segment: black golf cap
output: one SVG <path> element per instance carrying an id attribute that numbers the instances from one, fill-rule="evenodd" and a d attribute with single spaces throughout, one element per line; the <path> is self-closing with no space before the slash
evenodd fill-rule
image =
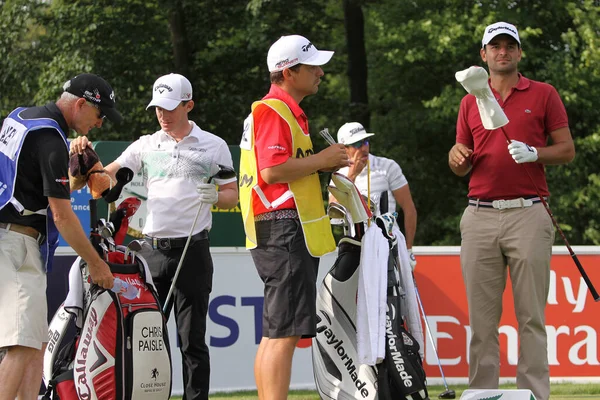
<path id="1" fill-rule="evenodd" d="M 63 87 L 64 91 L 85 99 L 98 106 L 110 121 L 117 123 L 122 122 L 122 116 L 117 110 L 115 104 L 115 95 L 111 86 L 101 77 L 94 74 L 84 73 L 76 76 L 65 83 Z"/>

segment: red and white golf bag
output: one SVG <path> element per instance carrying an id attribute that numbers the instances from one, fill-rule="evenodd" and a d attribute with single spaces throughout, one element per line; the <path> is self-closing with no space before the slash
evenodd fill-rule
<path id="1" fill-rule="evenodd" d="M 77 400 L 121 400 L 140 399 L 165 400 L 170 398 L 172 374 L 171 358 L 165 319 L 161 311 L 157 295 L 146 262 L 140 257 L 133 255 L 131 263 L 125 263 L 125 246 L 118 246 L 108 254 L 110 267 L 115 277 L 120 279 L 121 289 L 106 290 L 91 283 L 86 263 L 79 258 L 73 263 L 69 276 L 69 294 L 51 321 L 49 329 L 49 340 L 44 359 L 44 379 L 47 389 L 44 399 Z M 76 325 L 76 334 L 71 343 L 61 349 L 61 343 L 71 321 Z"/>

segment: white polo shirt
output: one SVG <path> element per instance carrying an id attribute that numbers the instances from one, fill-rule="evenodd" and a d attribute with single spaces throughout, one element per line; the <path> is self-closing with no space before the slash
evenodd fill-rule
<path id="1" fill-rule="evenodd" d="M 377 214 L 380 214 L 380 202 L 381 196 L 384 191 L 388 191 L 388 211 L 392 212 L 396 211 L 396 202 L 392 192 L 408 184 L 408 182 L 401 169 L 398 163 L 390 159 L 369 154 L 369 159 L 371 176 L 370 189 L 370 195 L 371 199 L 377 206 Z M 367 167 L 366 165 L 356 178 L 354 183 L 359 190 L 361 194 L 367 196 L 368 191 L 367 174 Z M 347 176 L 349 168 L 345 167 L 337 172 Z M 332 181 L 330 185 L 334 185 Z"/>
<path id="2" fill-rule="evenodd" d="M 188 121 L 192 127 L 191 133 L 179 142 L 161 130 L 151 135 L 143 136 L 129 146 L 115 161 L 122 167 L 128 167 L 136 173 L 141 172 L 147 191 L 147 214 L 143 232 L 147 236 L 165 238 L 184 237 L 188 236 L 200 203 L 196 186 L 211 176 L 218 170 L 216 164 L 233 167 L 232 157 L 225 140 L 199 128 L 193 121 Z M 197 220 L 193 235 L 205 229 L 211 230 L 212 222 L 211 207 L 205 203 Z M 214 179 L 214 183 L 221 185 L 236 181 L 236 177 L 225 180 Z"/>

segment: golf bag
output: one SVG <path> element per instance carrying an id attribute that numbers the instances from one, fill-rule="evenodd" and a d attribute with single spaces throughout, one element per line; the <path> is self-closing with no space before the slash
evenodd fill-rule
<path id="1" fill-rule="evenodd" d="M 312 345 L 313 367 L 317 389 L 322 399 L 408 399 L 413 400 L 428 399 L 425 374 L 419 352 L 420 345 L 404 326 L 401 297 L 405 294 L 398 280 L 399 264 L 397 239 L 391 233 L 395 217 L 388 213 L 374 219 L 386 238 L 390 249 L 387 264 L 387 290 L 385 324 L 385 355 L 382 362 L 372 366 L 359 363 L 357 342 L 357 297 L 359 282 L 359 265 L 361 260 L 362 240 L 366 223 L 372 218 L 364 202 L 357 199 L 360 195 L 354 184 L 345 177 L 334 174 L 332 179 L 337 186 L 328 188 L 339 202 L 331 205 L 328 211 L 330 218 L 345 221 L 345 235 L 338 243 L 338 256 L 334 264 L 323 280 L 317 295 L 317 333 Z"/>
<path id="2" fill-rule="evenodd" d="M 106 261 L 115 278 L 114 286 L 110 291 L 92 283 L 88 265 L 78 256 L 69 271 L 69 294 L 54 316 L 49 326 L 49 341 L 44 355 L 43 378 L 47 389 L 43 399 L 76 400 L 132 400 L 141 399 L 164 400 L 169 399 L 171 391 L 172 370 L 170 349 L 165 319 L 160 307 L 158 297 L 146 261 L 136 253 L 141 249 L 143 241 L 131 241 L 127 247 L 115 244 L 114 237 L 126 223 L 116 227 L 114 223 L 101 219 L 96 223 L 96 213 L 95 200 L 90 200 L 90 206 L 93 229 L 90 236 L 91 243 Z M 123 201 L 116 211 L 124 222 L 137 210 L 139 203 L 130 198 Z M 63 340 L 74 326 L 75 336 L 67 345 L 63 345 Z"/>
<path id="3" fill-rule="evenodd" d="M 69 275 L 70 291 L 65 302 L 58 310 L 50 325 L 49 332 L 49 341 L 44 360 L 44 378 L 47 384 L 45 399 L 79 400 L 96 399 L 102 400 L 117 399 L 168 399 L 171 391 L 171 357 L 166 324 L 158 302 L 158 298 L 143 258 L 136 257 L 132 264 L 124 263 L 125 247 L 119 246 L 109 254 L 109 265 L 114 276 L 120 280 L 121 289 L 106 290 L 90 283 L 87 265 L 79 258 L 74 262 Z M 73 319 L 77 332 L 72 342 L 58 351 L 68 324 Z"/>

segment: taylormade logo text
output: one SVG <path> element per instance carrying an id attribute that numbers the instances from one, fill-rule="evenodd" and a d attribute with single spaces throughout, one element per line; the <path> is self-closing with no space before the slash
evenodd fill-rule
<path id="1" fill-rule="evenodd" d="M 408 388 L 413 386 L 413 378 L 406 370 L 403 357 L 401 353 L 397 348 L 396 342 L 398 337 L 393 331 L 392 326 L 392 321 L 390 317 L 390 311 L 388 305 L 388 311 L 386 314 L 386 337 L 394 365 L 396 368 L 402 381 L 404 386 Z"/>
<path id="2" fill-rule="evenodd" d="M 516 31 L 508 26 L 501 26 L 497 27 L 489 28 L 488 33 L 491 33 L 497 30 L 507 30 L 515 34 L 516 36 L 517 32 Z"/>
<path id="3" fill-rule="evenodd" d="M 353 359 L 348 355 L 346 350 L 343 345 L 344 341 L 337 338 L 331 329 L 322 325 L 317 327 L 317 334 L 322 334 L 327 338 L 325 343 L 333 348 L 341 361 L 342 361 L 346 371 L 363 398 L 367 398 L 369 395 L 369 390 L 366 386 L 368 382 L 358 379 L 357 367 Z"/>

